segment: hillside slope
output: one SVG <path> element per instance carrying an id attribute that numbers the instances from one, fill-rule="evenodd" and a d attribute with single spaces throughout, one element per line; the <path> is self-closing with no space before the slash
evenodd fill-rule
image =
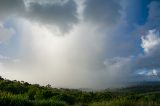
<path id="1" fill-rule="evenodd" d="M 8 80 L 1 77 L 0 78 L 0 106 L 69 106 L 73 105 L 74 106 L 160 106 L 160 85 L 159 83 L 153 84 L 143 84 L 132 86 L 127 88 L 110 90 L 106 90 L 94 92 L 88 92 L 76 89 L 68 89 L 62 88 L 56 89 L 58 88 L 53 88 L 49 85 L 45 86 L 41 86 L 37 84 L 30 84 L 26 82 L 22 81 L 18 81 L 14 80 L 15 81 Z"/>

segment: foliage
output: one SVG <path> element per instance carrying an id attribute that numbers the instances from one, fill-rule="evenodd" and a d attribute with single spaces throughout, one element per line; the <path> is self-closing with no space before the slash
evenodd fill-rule
<path id="1" fill-rule="evenodd" d="M 45 86 L 41 86 L 37 84 L 30 84 L 26 82 L 22 81 L 15 81 L 17 80 L 12 81 L 5 79 L 3 79 L 0 75 L 0 106 L 72 106 L 70 105 L 79 106 L 160 106 L 160 84 L 152 85 L 148 86 L 142 85 L 144 86 L 135 86 L 121 89 L 111 90 L 95 91 L 97 92 L 91 91 L 89 92 L 76 89 L 53 88 L 49 85 Z"/>

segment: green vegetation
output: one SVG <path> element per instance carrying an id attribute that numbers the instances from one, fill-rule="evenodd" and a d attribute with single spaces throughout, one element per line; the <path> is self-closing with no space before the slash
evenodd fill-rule
<path id="1" fill-rule="evenodd" d="M 17 80 L 11 81 L 0 77 L 0 106 L 160 106 L 160 85 L 158 82 L 157 84 L 147 85 L 135 86 L 127 88 L 110 90 L 106 90 L 94 92 L 89 92 L 75 89 L 53 88 L 49 85 L 45 86 L 41 86 L 37 84 L 30 84 L 26 82 L 22 81 L 15 81 Z"/>

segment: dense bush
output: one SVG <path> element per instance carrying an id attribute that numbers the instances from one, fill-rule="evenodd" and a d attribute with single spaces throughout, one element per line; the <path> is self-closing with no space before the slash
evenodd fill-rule
<path id="1" fill-rule="evenodd" d="M 8 94 L 4 94 L 2 95 L 1 93 L 0 100 L 0 106 L 31 106 L 34 104 L 30 101 L 26 99 L 28 98 L 26 98 L 22 95 L 16 95 Z"/>

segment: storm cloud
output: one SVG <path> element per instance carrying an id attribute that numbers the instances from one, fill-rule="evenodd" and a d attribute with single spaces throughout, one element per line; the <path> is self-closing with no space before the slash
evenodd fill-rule
<path id="1" fill-rule="evenodd" d="M 50 84 L 57 87 L 82 88 L 98 88 L 119 87 L 126 86 L 130 82 L 149 80 L 152 80 L 152 74 L 159 76 L 160 67 L 159 63 L 160 53 L 160 37 L 159 33 L 160 29 L 159 10 L 159 1 L 151 0 L 146 3 L 142 0 L 133 1 L 123 0 L 118 1 L 114 0 L 84 0 L 82 1 L 74 0 L 0 0 L 0 1 L 0 74 L 5 77 L 11 79 L 24 80 L 31 83 Z M 133 11 L 131 11 L 131 6 L 135 7 Z M 160 79 L 154 78 L 155 81 Z M 140 14 L 143 12 L 147 14 Z"/>
<path id="2" fill-rule="evenodd" d="M 77 9 L 76 3 L 72 0 L 67 0 L 65 3 L 64 1 L 60 2 L 56 2 L 56 0 L 52 1 L 40 2 L 29 0 L 30 1 L 24 0 L 17 0 L 13 1 L 9 0 L 1 0 L 0 3 L 0 12 L 1 14 L 0 19 L 8 19 L 16 17 L 21 18 L 29 19 L 34 22 L 40 23 L 46 25 L 54 25 L 54 26 L 59 28 L 62 32 L 68 32 L 72 27 L 72 26 L 78 22 Z"/>
<path id="3" fill-rule="evenodd" d="M 122 8 L 120 4 L 120 2 L 117 2 L 113 0 L 86 0 L 85 4 L 84 2 L 85 5 L 84 16 L 86 20 L 87 21 L 88 21 L 94 24 L 99 24 L 103 26 L 104 27 L 109 26 L 115 24 L 119 21 L 121 17 L 121 13 L 120 12 Z"/>

